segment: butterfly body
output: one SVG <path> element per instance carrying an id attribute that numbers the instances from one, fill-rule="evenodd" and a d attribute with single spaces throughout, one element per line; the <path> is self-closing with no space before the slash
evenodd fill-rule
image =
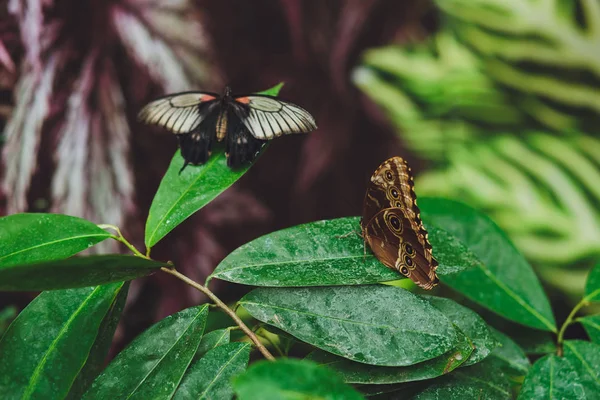
<path id="1" fill-rule="evenodd" d="M 361 222 L 361 228 L 364 239 L 378 259 L 385 265 L 398 271 L 403 275 L 410 278 L 424 289 L 431 289 L 439 282 L 435 271 L 438 264 L 433 256 L 427 233 L 420 218 L 420 212 L 417 206 L 412 173 L 406 161 L 399 157 L 393 157 L 382 163 L 372 176 L 365 197 Z"/>
<path id="2" fill-rule="evenodd" d="M 186 92 L 165 96 L 147 104 L 140 112 L 138 118 L 143 122 L 160 126 L 177 135 L 185 163 L 182 169 L 188 164 L 196 165 L 205 163 L 210 156 L 213 144 L 217 142 L 225 142 L 225 150 L 229 167 L 235 168 L 254 159 L 266 141 L 282 135 L 296 133 L 306 133 L 316 129 L 314 118 L 305 110 L 298 106 L 271 96 L 254 94 L 250 95 L 233 95 L 227 86 L 223 95 L 207 92 Z"/>

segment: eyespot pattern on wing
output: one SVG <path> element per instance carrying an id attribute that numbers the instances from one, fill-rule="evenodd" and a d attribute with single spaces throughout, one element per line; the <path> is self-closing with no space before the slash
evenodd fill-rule
<path id="1" fill-rule="evenodd" d="M 402 274 L 410 278 L 423 288 L 430 289 L 439 282 L 435 272 L 438 264 L 433 256 L 427 233 L 420 218 L 420 211 L 417 206 L 413 179 L 410 168 L 404 159 L 398 157 L 394 157 L 387 160 L 379 166 L 372 176 L 365 196 L 361 226 L 365 240 L 373 251 L 378 259 L 387 266 L 397 270 Z"/>

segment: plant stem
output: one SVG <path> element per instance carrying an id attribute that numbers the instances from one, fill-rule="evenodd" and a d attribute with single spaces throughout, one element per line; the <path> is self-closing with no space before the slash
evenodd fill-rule
<path id="1" fill-rule="evenodd" d="M 575 306 L 561 327 L 560 331 L 558 332 L 557 341 L 557 355 L 562 357 L 563 353 L 563 349 L 564 335 L 568 326 L 569 326 L 574 322 L 573 320 L 576 315 L 580 309 L 590 304 L 588 297 L 591 296 L 586 296 Z"/>
<path id="2" fill-rule="evenodd" d="M 173 267 L 161 267 L 162 271 L 174 276 L 203 293 L 213 301 L 217 307 L 221 308 L 224 312 L 230 316 L 234 321 L 251 340 L 267 360 L 276 360 L 273 356 L 264 346 L 257 337 L 237 315 L 237 314 L 224 303 L 211 291 L 206 287 L 196 282 L 179 272 Z M 113 225 L 100 225 L 98 226 L 104 229 L 109 228 L 115 230 L 118 236 L 113 236 L 114 239 L 122 243 L 137 256 L 145 259 L 152 260 L 149 256 L 149 248 L 146 256 L 142 253 L 123 236 L 119 228 Z"/>
<path id="3" fill-rule="evenodd" d="M 161 270 L 174 276 L 205 294 L 208 297 L 219 307 L 234 320 L 234 321 L 251 340 L 266 359 L 271 360 L 275 359 L 271 353 L 265 348 L 258 338 L 236 314 L 211 291 L 207 288 L 185 276 L 173 268 L 161 267 Z"/>

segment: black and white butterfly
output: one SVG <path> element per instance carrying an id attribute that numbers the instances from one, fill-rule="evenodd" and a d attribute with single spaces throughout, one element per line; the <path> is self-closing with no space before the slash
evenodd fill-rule
<path id="1" fill-rule="evenodd" d="M 228 165 L 235 168 L 244 163 L 253 161 L 263 145 L 269 140 L 286 134 L 307 133 L 317 129 L 314 118 L 304 109 L 296 105 L 271 96 L 259 94 L 239 95 L 232 95 L 230 88 L 226 87 L 223 96 L 214 93 L 193 91 L 174 94 L 162 97 L 147 104 L 140 112 L 138 117 L 142 122 L 160 126 L 177 135 L 182 155 L 185 161 L 182 171 L 188 164 L 196 165 L 205 163 L 210 156 L 213 143 L 225 140 L 225 149 Z"/>

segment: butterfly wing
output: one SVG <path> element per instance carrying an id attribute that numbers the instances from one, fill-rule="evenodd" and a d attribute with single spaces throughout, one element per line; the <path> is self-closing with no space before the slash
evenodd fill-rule
<path id="1" fill-rule="evenodd" d="M 437 285 L 439 281 L 435 272 L 437 265 L 437 261 L 430 258 L 430 253 L 418 240 L 418 233 L 413 230 L 410 222 L 402 208 L 388 208 L 380 211 L 363 227 L 363 236 L 377 258 L 387 267 L 397 270 L 403 275 L 411 279 L 421 287 L 428 290 Z"/>
<path id="2" fill-rule="evenodd" d="M 256 139 L 265 140 L 269 140 L 286 134 L 303 133 L 311 132 L 317 128 L 315 120 L 309 112 L 296 105 L 270 96 L 262 95 L 247 95 L 234 98 L 236 102 L 244 107 L 236 107 L 236 111 L 250 132 Z"/>
<path id="3" fill-rule="evenodd" d="M 213 93 L 205 92 L 184 92 L 162 97 L 149 103 L 141 109 L 138 115 L 138 119 L 142 122 L 162 127 L 176 134 L 187 134 L 197 129 L 205 118 L 218 107 L 218 95 Z"/>
<path id="4" fill-rule="evenodd" d="M 433 277 L 438 263 L 432 255 L 432 248 L 428 240 L 428 234 L 420 218 L 420 211 L 417 205 L 413 179 L 410 167 L 401 157 L 393 157 L 383 162 L 373 174 L 365 195 L 361 224 L 363 231 L 374 222 L 374 217 L 383 210 L 391 208 L 400 210 L 404 217 L 405 226 L 403 224 L 404 239 L 415 248 L 422 249 L 422 255 L 426 263 L 431 266 Z M 373 250 L 376 255 L 377 251 Z"/>

